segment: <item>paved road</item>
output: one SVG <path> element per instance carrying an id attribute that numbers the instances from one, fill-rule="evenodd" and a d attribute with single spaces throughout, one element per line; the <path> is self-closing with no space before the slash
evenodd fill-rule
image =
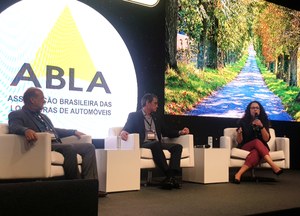
<path id="1" fill-rule="evenodd" d="M 251 46 L 249 49 L 249 56 L 244 67 L 235 79 L 222 88 L 203 100 L 200 104 L 196 106 L 194 110 L 187 112 L 186 115 L 205 116 L 221 117 L 236 118 L 241 118 L 248 103 L 254 100 L 259 101 L 264 107 L 268 115 L 270 120 L 278 120 L 289 121 L 294 119 L 287 113 L 285 111 L 280 98 L 279 98 L 269 90 L 265 83 L 259 70 L 255 58 L 255 52 Z"/>

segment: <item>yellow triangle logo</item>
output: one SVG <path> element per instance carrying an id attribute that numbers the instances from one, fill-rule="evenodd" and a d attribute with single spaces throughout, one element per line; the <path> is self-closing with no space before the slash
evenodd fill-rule
<path id="1" fill-rule="evenodd" d="M 67 6 L 61 14 L 45 40 L 42 45 L 38 50 L 35 57 L 34 61 L 31 65 L 37 77 L 46 77 L 46 65 L 56 66 L 64 70 L 64 76 L 69 76 L 69 68 L 74 68 L 75 70 L 76 78 L 83 80 L 91 81 L 94 76 L 96 69 L 85 46 L 84 42 L 73 18 L 70 10 Z"/>

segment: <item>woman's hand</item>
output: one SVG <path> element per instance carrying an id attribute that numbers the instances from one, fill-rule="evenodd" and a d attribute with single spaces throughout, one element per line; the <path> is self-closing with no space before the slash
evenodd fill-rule
<path id="1" fill-rule="evenodd" d="M 236 142 L 240 144 L 242 142 L 243 138 L 242 133 L 243 131 L 242 127 L 238 127 L 240 128 L 237 128 L 236 132 L 237 131 L 236 141 L 238 141 Z"/>
<path id="2" fill-rule="evenodd" d="M 240 128 L 236 128 L 238 129 L 236 130 L 238 134 L 241 134 L 242 132 L 242 127 L 238 127 Z"/>
<path id="3" fill-rule="evenodd" d="M 252 123 L 252 124 L 261 128 L 263 128 L 263 124 L 262 123 L 259 119 L 255 119 Z"/>

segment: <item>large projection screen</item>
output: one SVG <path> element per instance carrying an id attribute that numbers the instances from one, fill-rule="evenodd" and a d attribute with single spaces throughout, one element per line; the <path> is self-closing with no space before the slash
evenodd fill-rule
<path id="1" fill-rule="evenodd" d="M 265 109 L 271 121 L 283 121 L 287 122 L 300 121 L 300 72 L 299 65 L 300 55 L 299 49 L 300 39 L 299 32 L 300 28 L 299 23 L 300 11 L 293 10 L 262 0 L 250 1 L 243 0 L 239 1 L 210 1 L 205 3 L 200 1 L 180 1 L 178 5 L 177 48 L 176 58 L 178 67 L 168 68 L 165 73 L 165 114 L 180 116 L 189 116 L 223 118 L 241 118 L 248 104 L 255 100 L 260 102 Z"/>

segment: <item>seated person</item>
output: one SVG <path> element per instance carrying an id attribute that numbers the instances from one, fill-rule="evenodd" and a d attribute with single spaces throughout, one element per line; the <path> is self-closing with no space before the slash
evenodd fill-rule
<path id="1" fill-rule="evenodd" d="M 238 144 L 237 147 L 251 152 L 247 156 L 245 162 L 236 174 L 235 173 L 234 182 L 236 184 L 240 184 L 241 177 L 246 171 L 253 167 L 257 166 L 257 165 L 262 158 L 270 165 L 275 175 L 279 175 L 284 171 L 276 165 L 271 158 L 269 154 L 270 149 L 267 143 L 270 139 L 269 126 L 269 122 L 268 117 L 262 105 L 257 101 L 253 101 L 248 104 L 243 117 L 239 121 L 239 126 L 237 129 L 237 136 L 236 140 Z"/>
<path id="2" fill-rule="evenodd" d="M 66 179 L 76 179 L 80 178 L 87 179 L 98 179 L 97 171 L 95 151 L 94 145 L 88 143 L 76 144 L 61 144 L 61 138 L 74 135 L 79 138 L 83 133 L 76 130 L 71 130 L 56 128 L 53 125 L 51 121 L 46 115 L 41 112 L 45 103 L 43 92 L 40 89 L 31 87 L 26 90 L 23 96 L 24 106 L 19 110 L 11 112 L 8 117 L 9 121 L 9 133 L 23 135 L 30 144 L 34 144 L 37 139 L 37 132 L 48 132 L 53 134 L 52 146 L 52 150 L 59 152 L 64 156 L 64 162 L 63 166 Z M 77 153 L 82 156 L 82 171 L 80 175 L 77 163 Z"/>
<path id="3" fill-rule="evenodd" d="M 147 93 L 142 97 L 141 101 L 142 109 L 136 112 L 130 113 L 128 117 L 127 121 L 120 135 L 123 140 L 128 140 L 128 133 L 139 133 L 140 141 L 140 147 L 145 148 L 151 149 L 154 161 L 157 167 L 158 167 L 162 170 L 166 177 L 162 183 L 162 188 L 164 189 L 181 188 L 175 176 L 180 172 L 180 163 L 182 151 L 182 146 L 178 144 L 163 143 L 161 139 L 162 139 L 162 135 L 172 138 L 190 133 L 188 128 L 184 128 L 180 131 L 167 128 L 162 118 L 155 113 L 158 107 L 158 100 L 157 96 L 153 94 Z M 171 154 L 170 162 L 168 166 L 165 156 L 163 152 L 164 149 L 168 150 Z"/>

